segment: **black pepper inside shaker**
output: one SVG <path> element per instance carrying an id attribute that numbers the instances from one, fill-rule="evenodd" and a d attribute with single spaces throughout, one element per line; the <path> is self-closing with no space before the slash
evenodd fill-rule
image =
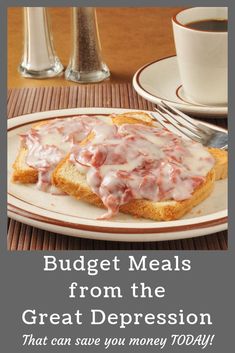
<path id="1" fill-rule="evenodd" d="M 95 8 L 89 7 L 81 8 L 83 7 L 73 7 L 73 44 L 72 53 L 69 64 L 66 70 L 65 75 L 66 79 L 80 83 L 97 82 L 102 81 L 110 76 L 110 72 L 106 64 L 102 60 L 100 40 L 99 37 Z"/>

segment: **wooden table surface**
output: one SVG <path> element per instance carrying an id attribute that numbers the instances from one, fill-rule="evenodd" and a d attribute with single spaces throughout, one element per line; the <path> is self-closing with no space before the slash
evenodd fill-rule
<path id="1" fill-rule="evenodd" d="M 130 82 L 136 70 L 148 62 L 171 55 L 175 54 L 171 22 L 171 17 L 181 8 L 156 8 L 97 8 L 97 16 L 102 47 L 103 57 L 110 69 L 111 75 L 110 82 Z M 21 78 L 17 70 L 21 58 L 23 46 L 23 8 L 8 8 L 8 87 L 13 88 L 51 86 L 63 86 L 76 85 L 76 83 L 66 81 L 63 76 L 51 79 L 39 80 Z M 71 26 L 71 8 L 61 8 L 49 8 L 50 19 L 54 40 L 55 49 L 64 66 L 68 64 L 71 51 L 71 39 L 72 35 Z"/>

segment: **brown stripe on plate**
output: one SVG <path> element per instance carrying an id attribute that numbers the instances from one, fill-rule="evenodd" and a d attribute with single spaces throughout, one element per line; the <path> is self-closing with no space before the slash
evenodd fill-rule
<path id="1" fill-rule="evenodd" d="M 210 247 L 210 243 L 212 239 L 217 238 L 216 242 L 217 246 L 214 250 L 227 250 L 227 233 L 226 231 L 207 236 L 199 237 L 201 238 L 186 239 L 171 241 L 151 242 L 141 243 L 113 242 L 109 241 L 93 240 L 88 241 L 84 239 L 66 236 L 46 231 L 43 231 L 43 242 L 37 243 L 38 230 L 35 228 L 30 226 L 26 226 L 24 246 L 22 250 L 45 250 L 43 251 L 52 250 L 88 250 L 92 249 L 101 250 L 168 250 L 212 250 Z M 12 236 L 14 236 L 16 245 L 13 247 L 9 242 L 8 246 L 8 250 L 20 250 L 17 246 L 19 235 L 20 234 L 15 232 L 14 235 L 9 231 L 18 224 L 21 228 L 22 224 L 13 220 L 9 221 L 8 239 Z M 57 240 L 62 238 L 61 243 Z M 40 243 L 41 248 L 39 249 L 39 243 Z"/>
<path id="2" fill-rule="evenodd" d="M 226 224 L 228 220 L 226 216 L 218 219 L 197 223 L 185 225 L 173 226 L 175 227 L 147 228 L 142 229 L 140 228 L 123 228 L 119 227 L 117 229 L 113 223 L 111 227 L 99 226 L 100 227 L 90 225 L 75 223 L 68 222 L 66 221 L 56 220 L 52 218 L 39 215 L 22 209 L 8 203 L 8 210 L 13 213 L 35 221 L 46 223 L 52 225 L 74 229 L 92 231 L 99 233 L 103 233 L 116 234 L 114 233 L 123 234 L 140 234 L 145 233 L 147 234 L 158 233 L 177 232 L 198 229 L 209 228 L 217 225 Z"/>

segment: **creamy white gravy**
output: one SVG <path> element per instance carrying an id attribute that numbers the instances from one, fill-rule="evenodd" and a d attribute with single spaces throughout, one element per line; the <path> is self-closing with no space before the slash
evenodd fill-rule
<path id="1" fill-rule="evenodd" d="M 101 218 L 110 218 L 119 211 L 120 206 L 134 199 L 145 199 L 153 201 L 180 200 L 190 198 L 195 188 L 202 184 L 214 164 L 214 159 L 207 150 L 200 144 L 192 141 L 184 140 L 165 129 L 161 127 L 151 127 L 140 124 L 126 124 L 119 126 L 112 124 L 111 118 L 100 116 L 79 116 L 65 119 L 56 119 L 37 128 L 33 128 L 22 135 L 22 141 L 28 150 L 26 162 L 29 166 L 38 170 L 39 176 L 37 185 L 41 190 L 50 191 L 51 185 L 51 173 L 59 162 L 70 152 L 70 162 L 75 164 L 79 171 L 83 173 L 91 190 L 101 198 L 108 211 Z M 83 146 L 78 145 L 92 132 L 95 137 Z"/>

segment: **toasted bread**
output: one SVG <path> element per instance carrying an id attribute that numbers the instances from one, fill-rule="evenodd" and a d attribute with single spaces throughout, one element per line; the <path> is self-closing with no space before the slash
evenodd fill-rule
<path id="1" fill-rule="evenodd" d="M 33 183 L 31 184 L 37 183 L 38 177 L 38 171 L 35 169 L 31 167 L 26 164 L 26 158 L 28 153 L 28 149 L 21 144 L 17 157 L 14 163 L 13 164 L 13 168 L 12 181 L 15 182 L 28 184 Z M 44 121 L 33 125 L 32 127 L 36 129 L 43 125 L 47 124 L 48 122 L 49 121 Z"/>
<path id="2" fill-rule="evenodd" d="M 21 146 L 20 150 L 16 159 L 13 165 L 13 169 L 12 180 L 14 182 L 29 184 L 27 183 L 36 183 L 38 179 L 38 172 L 36 169 L 32 168 L 26 164 L 26 158 L 28 151 L 26 147 Z"/>
<path id="3" fill-rule="evenodd" d="M 149 219 L 158 220 L 172 220 L 180 218 L 198 204 L 208 197 L 212 190 L 213 190 L 215 178 L 215 172 L 213 168 L 208 174 L 204 183 L 195 190 L 191 198 L 183 201 L 167 201 L 155 202 L 141 199 L 132 201 L 120 207 L 120 211 L 122 212 Z M 52 176 L 52 181 L 54 185 L 68 194 L 77 198 L 95 205 L 99 207 L 104 207 L 103 203 L 97 195 L 92 192 L 86 182 L 85 175 L 79 172 L 74 164 L 70 162 L 68 156 L 65 161 L 64 159 L 56 168 Z"/>
<path id="4" fill-rule="evenodd" d="M 140 217 L 156 220 L 172 220 L 180 218 L 198 204 L 208 197 L 212 191 L 214 186 L 214 181 L 227 177 L 227 152 L 219 150 L 214 148 L 210 148 L 209 151 L 213 156 L 215 160 L 214 168 L 209 172 L 203 184 L 196 188 L 191 198 L 181 201 L 177 201 L 171 200 L 167 201 L 155 202 L 143 199 L 133 200 L 120 207 L 120 212 L 128 213 Z M 77 198 L 95 205 L 99 207 L 104 207 L 104 206 L 100 198 L 90 190 L 89 186 L 87 185 L 85 175 L 78 171 L 75 165 L 70 161 L 69 156 L 57 166 L 52 176 L 52 180 L 53 184 L 61 189 L 68 194 Z M 126 116 L 123 114 L 114 118 L 114 123 L 118 125 L 125 123 L 140 123 L 141 117 L 135 113 L 131 113 Z M 143 118 L 143 124 L 152 125 L 152 122 L 148 116 Z"/>
<path id="5" fill-rule="evenodd" d="M 215 166 L 214 164 L 215 174 L 215 180 L 218 180 L 227 178 L 228 172 L 228 155 L 227 151 L 218 149 L 216 148 L 208 148 L 208 150 L 213 156 L 215 160 Z"/>
<path id="6" fill-rule="evenodd" d="M 21 145 L 17 156 L 15 161 L 13 165 L 12 181 L 17 183 L 37 183 L 38 178 L 38 174 L 37 170 L 31 167 L 26 164 L 26 157 L 28 152 L 26 148 L 22 145 Z M 151 117 L 147 113 L 143 112 L 130 112 L 122 114 L 113 115 L 112 120 L 114 124 L 119 125 L 126 123 L 140 123 L 148 125 L 151 125 L 153 121 Z M 33 128 L 37 129 L 41 126 L 48 123 L 50 121 L 44 121 L 33 125 Z M 82 143 L 85 144 L 86 142 L 86 138 Z M 87 137 L 90 139 L 90 136 Z"/>

